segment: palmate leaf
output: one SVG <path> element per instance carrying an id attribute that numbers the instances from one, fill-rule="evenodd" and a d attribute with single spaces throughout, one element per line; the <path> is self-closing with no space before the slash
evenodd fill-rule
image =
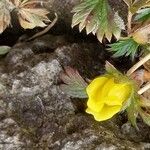
<path id="1" fill-rule="evenodd" d="M 88 85 L 80 75 L 77 70 L 75 70 L 69 67 L 65 68 L 65 73 L 61 74 L 60 79 L 61 77 L 61 80 L 65 83 L 61 85 L 60 86 L 61 90 L 68 95 L 75 98 L 88 98 L 88 96 L 86 92 L 86 88 Z"/>
<path id="2" fill-rule="evenodd" d="M 108 40 L 109 42 L 111 39 L 113 34 L 117 39 L 119 39 L 121 32 L 122 29 L 125 29 L 124 23 L 122 19 L 119 17 L 118 13 L 113 13 L 113 12 L 110 7 L 107 0 L 84 0 L 83 2 L 74 8 L 72 12 L 74 13 L 72 23 L 72 27 L 73 27 L 79 24 L 79 30 L 82 31 L 85 27 L 86 29 L 87 34 L 92 33 L 95 35 L 96 34 L 99 41 L 102 42 L 103 37 L 105 36 Z"/>
<path id="3" fill-rule="evenodd" d="M 131 56 L 132 59 L 134 59 L 134 57 L 138 49 L 139 46 L 140 45 L 131 38 L 127 38 L 129 39 L 120 40 L 117 42 L 113 44 L 108 45 L 112 48 L 109 48 L 110 51 L 114 52 L 113 58 L 114 57 L 116 57 L 125 56 L 123 55 L 127 56 Z"/>
<path id="4" fill-rule="evenodd" d="M 137 13 L 136 18 L 135 16 L 135 21 L 139 21 L 143 22 L 149 20 L 150 20 L 150 8 L 146 8 L 139 10 Z"/>
<path id="5" fill-rule="evenodd" d="M 44 27 L 46 26 L 45 22 L 49 22 L 50 21 L 47 16 L 48 12 L 49 13 L 46 9 L 42 8 L 41 7 L 39 4 L 40 1 L 36 0 L 38 1 L 32 0 L 11 0 L 14 5 L 15 6 L 18 13 L 17 12 L 19 20 L 19 21 L 21 25 L 24 29 L 33 29 L 35 27 Z"/>

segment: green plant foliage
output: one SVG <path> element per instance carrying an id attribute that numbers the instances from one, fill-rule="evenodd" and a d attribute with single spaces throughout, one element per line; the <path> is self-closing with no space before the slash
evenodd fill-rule
<path id="1" fill-rule="evenodd" d="M 144 22 L 145 21 L 150 20 L 150 8 L 146 8 L 139 10 L 137 13 L 136 18 L 135 16 L 135 21 L 140 21 Z"/>
<path id="2" fill-rule="evenodd" d="M 149 114 L 141 109 L 139 113 L 140 113 L 140 115 L 142 118 L 144 122 L 145 123 L 150 126 L 150 114 Z"/>
<path id="3" fill-rule="evenodd" d="M 10 51 L 11 47 L 7 46 L 0 46 L 0 55 L 5 55 L 6 54 Z"/>
<path id="4" fill-rule="evenodd" d="M 128 117 L 129 120 L 134 127 L 138 128 L 137 125 L 136 121 L 139 113 L 140 106 L 138 100 L 139 100 L 138 97 L 135 96 L 135 93 L 131 95 L 130 104 L 129 106 L 128 104 L 128 107 L 126 109 Z"/>
<path id="5" fill-rule="evenodd" d="M 121 83 L 125 83 L 123 82 L 127 83 L 128 81 L 129 84 L 133 84 L 132 80 L 129 80 L 129 78 L 123 74 L 113 66 L 113 65 L 106 61 L 105 69 L 107 73 L 106 76 L 111 76 L 112 77 L 113 76 L 115 80 L 116 84 L 117 82 Z"/>
<path id="6" fill-rule="evenodd" d="M 138 49 L 139 45 L 137 42 L 136 42 L 131 38 L 126 38 L 128 39 L 120 40 L 117 42 L 113 44 L 108 45 L 112 48 L 108 49 L 113 52 L 114 52 L 113 58 L 114 57 L 116 57 L 125 56 L 123 55 L 127 56 L 131 56 L 132 59 L 134 59 L 134 57 Z"/>
<path id="7" fill-rule="evenodd" d="M 137 94 L 136 90 L 137 88 L 134 82 L 127 76 L 118 71 L 114 66 L 109 63 L 106 63 L 106 67 L 105 65 L 106 70 L 109 75 L 114 76 L 115 80 L 119 83 L 127 83 L 129 84 L 131 88 L 131 92 L 129 98 L 124 101 L 122 107 L 121 111 L 127 111 L 128 117 L 128 118 L 132 124 L 133 126 L 137 128 L 136 121 L 138 114 L 140 108 L 139 97 Z"/>
<path id="8" fill-rule="evenodd" d="M 63 92 L 72 97 L 81 98 L 88 98 L 86 91 L 87 84 L 84 80 L 80 75 L 77 70 L 75 70 L 69 67 L 65 68 L 65 73 L 61 74 L 60 79 L 61 77 L 61 80 L 65 83 L 60 86 L 60 87 Z"/>
<path id="9" fill-rule="evenodd" d="M 81 4 L 75 7 L 72 12 L 74 13 L 72 23 L 72 27 L 73 27 L 79 24 L 79 30 L 82 31 L 85 27 L 86 29 L 87 34 L 92 33 L 95 35 L 96 34 L 99 41 L 102 42 L 103 37 L 107 38 L 110 42 L 113 34 L 118 40 L 120 38 L 121 30 L 125 28 L 123 20 L 119 17 L 118 13 L 114 13 L 111 9 L 109 5 L 107 0 L 84 0 Z"/>
<path id="10" fill-rule="evenodd" d="M 115 43 L 108 45 L 110 46 L 109 50 L 114 53 L 114 57 L 126 56 L 130 56 L 133 60 L 137 51 L 139 46 L 143 48 L 144 54 L 149 56 L 149 51 L 150 37 L 149 39 L 150 31 L 150 25 L 149 21 L 150 17 L 150 0 L 122 0 L 127 4 L 128 8 L 126 37 L 122 38 L 120 36 L 122 28 L 125 30 L 124 23 L 117 13 L 113 12 L 107 0 L 83 0 L 80 5 L 76 6 L 72 11 L 74 14 L 72 22 L 72 27 L 73 27 L 79 24 L 79 30 L 82 31 L 85 27 L 87 34 L 91 33 L 96 34 L 99 41 L 101 42 L 104 37 L 110 41 L 113 35 L 119 40 Z M 106 66 L 106 73 L 101 77 L 95 79 L 88 85 L 77 72 L 71 69 L 66 71 L 66 75 L 61 79 L 66 83 L 62 85 L 62 89 L 69 95 L 73 97 L 88 98 L 87 104 L 88 108 L 86 112 L 93 115 L 97 121 L 101 121 L 102 119 L 100 115 L 97 117 L 97 111 L 101 107 L 95 105 L 99 100 L 102 94 L 98 94 L 102 91 L 103 86 L 107 86 L 107 94 L 109 95 L 109 89 L 113 89 L 113 83 L 115 83 L 117 88 L 119 88 L 119 84 L 128 85 L 124 90 L 125 92 L 129 92 L 128 95 L 121 104 L 120 110 L 117 112 L 122 112 L 127 111 L 128 119 L 132 125 L 138 129 L 137 122 L 137 117 L 140 116 L 146 124 L 150 125 L 150 104 L 149 100 L 144 98 L 144 92 L 148 89 L 144 87 L 140 89 L 143 84 L 143 82 L 147 82 L 147 80 L 143 80 L 142 85 L 138 82 L 138 74 L 133 74 L 137 66 L 136 65 L 142 63 L 145 68 L 145 61 L 141 60 L 141 61 L 134 66 L 128 71 L 126 75 L 118 71 L 114 66 L 107 62 L 105 68 Z M 113 79 L 113 82 L 110 84 L 105 85 L 106 79 Z M 121 97 L 122 91 L 120 93 L 113 92 L 114 96 Z M 93 89 L 86 93 L 87 89 Z M 104 96 L 101 101 L 105 100 Z M 104 111 L 103 115 L 108 112 Z M 128 72 L 133 71 L 131 74 Z M 141 77 L 144 79 L 144 75 Z M 92 108 L 89 106 L 95 106 Z M 146 75 L 148 76 L 149 71 Z M 149 83 L 147 87 L 149 88 Z M 111 113 L 111 110 L 108 111 Z"/>

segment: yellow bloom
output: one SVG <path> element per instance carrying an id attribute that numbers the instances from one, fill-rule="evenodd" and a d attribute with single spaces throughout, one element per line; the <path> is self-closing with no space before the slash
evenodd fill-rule
<path id="1" fill-rule="evenodd" d="M 97 121 L 103 121 L 109 119 L 121 110 L 124 101 L 125 101 L 128 99 L 131 93 L 131 89 L 132 89 L 131 85 L 128 83 L 115 83 L 114 79 L 113 77 L 109 77 L 103 76 L 95 79 L 90 83 L 86 90 L 89 98 L 87 104 L 88 108 L 86 110 L 87 113 L 92 114 Z"/>

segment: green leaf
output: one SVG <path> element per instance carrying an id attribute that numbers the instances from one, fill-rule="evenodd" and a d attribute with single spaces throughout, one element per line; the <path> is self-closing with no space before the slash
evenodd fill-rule
<path id="1" fill-rule="evenodd" d="M 135 42 L 132 38 L 127 38 L 129 39 L 120 40 L 117 42 L 113 44 L 108 45 L 112 48 L 109 48 L 110 51 L 114 52 L 113 58 L 114 57 L 116 57 L 125 56 L 123 55 L 127 56 L 131 56 L 131 57 L 133 60 L 139 46 L 139 44 Z"/>
<path id="2" fill-rule="evenodd" d="M 150 19 L 150 8 L 144 8 L 146 9 L 142 9 L 138 11 L 136 17 L 135 16 L 135 21 L 142 21 L 142 22 L 146 21 Z"/>
<path id="3" fill-rule="evenodd" d="M 108 73 L 113 73 L 117 71 L 118 73 L 118 71 L 112 64 L 107 61 L 106 60 L 105 68 Z"/>
<path id="4" fill-rule="evenodd" d="M 5 55 L 6 54 L 10 51 L 11 47 L 7 46 L 0 46 L 0 55 Z"/>
<path id="5" fill-rule="evenodd" d="M 130 98 L 123 102 L 122 109 L 121 107 L 121 112 L 123 112 L 131 105 L 132 95 Z"/>
<path id="6" fill-rule="evenodd" d="M 133 95 L 132 95 L 131 99 L 129 100 L 131 100 L 129 105 L 126 109 L 128 116 L 128 118 L 131 123 L 134 127 L 138 128 L 136 122 L 139 111 L 140 106 L 139 108 L 139 101 L 138 103 L 139 98 L 137 96 Z"/>
<path id="7" fill-rule="evenodd" d="M 113 35 L 118 39 L 120 38 L 121 30 L 125 28 L 123 20 L 119 17 L 118 13 L 114 13 L 111 9 L 109 5 L 107 0 L 84 0 L 79 5 L 74 8 L 72 12 L 74 13 L 72 23 L 72 27 L 73 27 L 79 24 L 79 27 L 80 33 L 85 27 L 86 29 L 87 34 L 92 33 L 95 35 L 96 34 L 99 41 L 102 42 L 102 40 L 105 36 L 110 42 Z"/>
<path id="8" fill-rule="evenodd" d="M 139 111 L 141 112 L 139 112 L 141 117 L 142 117 L 144 123 L 145 123 L 150 126 L 150 114 L 147 113 L 142 110 Z"/>
<path id="9" fill-rule="evenodd" d="M 107 73 L 106 76 L 115 76 L 113 77 L 117 80 L 122 81 L 122 78 L 124 81 L 125 77 L 125 76 L 114 67 L 113 65 L 106 61 L 105 69 Z"/>
<path id="10" fill-rule="evenodd" d="M 116 83 L 126 83 L 130 84 L 133 88 L 133 90 L 136 88 L 134 82 L 127 76 L 123 74 L 114 67 L 113 65 L 106 61 L 105 69 L 107 73 L 104 75 L 106 76 L 110 77 L 108 76 L 114 77 Z"/>
<path id="11" fill-rule="evenodd" d="M 127 100 L 123 102 L 123 105 L 121 111 L 125 111 L 128 108 L 130 112 L 130 107 L 132 107 L 131 105 L 133 105 L 133 102 L 132 101 L 136 101 L 134 100 L 135 99 L 135 95 L 136 95 L 136 90 L 137 89 L 136 86 L 134 82 L 132 82 L 132 80 L 129 81 L 131 86 L 132 86 L 131 92 L 129 98 Z M 129 107 L 129 108 L 128 107 Z"/>
<path id="12" fill-rule="evenodd" d="M 88 85 L 80 75 L 77 70 L 75 70 L 69 67 L 65 68 L 65 73 L 61 74 L 60 79 L 61 77 L 61 80 L 65 83 L 61 85 L 60 86 L 61 90 L 68 95 L 75 98 L 88 98 L 88 96 L 86 92 L 86 88 Z"/>

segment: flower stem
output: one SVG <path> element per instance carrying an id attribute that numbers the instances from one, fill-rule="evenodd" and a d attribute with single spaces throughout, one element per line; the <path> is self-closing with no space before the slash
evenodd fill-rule
<path id="1" fill-rule="evenodd" d="M 28 41 L 32 40 L 38 37 L 43 35 L 49 31 L 56 23 L 58 19 L 58 17 L 57 13 L 55 13 L 55 17 L 53 21 L 43 30 L 42 31 L 37 33 L 28 39 L 26 40 Z"/>
<path id="2" fill-rule="evenodd" d="M 129 76 L 134 72 L 145 63 L 149 60 L 150 60 L 150 53 L 143 58 L 141 60 L 128 70 L 127 75 Z"/>
<path id="3" fill-rule="evenodd" d="M 138 94 L 141 95 L 145 92 L 150 89 L 150 83 L 147 84 L 147 85 L 142 88 L 138 91 Z"/>
<path id="4" fill-rule="evenodd" d="M 129 10 L 128 12 L 128 21 L 127 26 L 128 36 L 131 32 L 132 26 L 132 16 L 133 16 L 131 12 Z"/>

